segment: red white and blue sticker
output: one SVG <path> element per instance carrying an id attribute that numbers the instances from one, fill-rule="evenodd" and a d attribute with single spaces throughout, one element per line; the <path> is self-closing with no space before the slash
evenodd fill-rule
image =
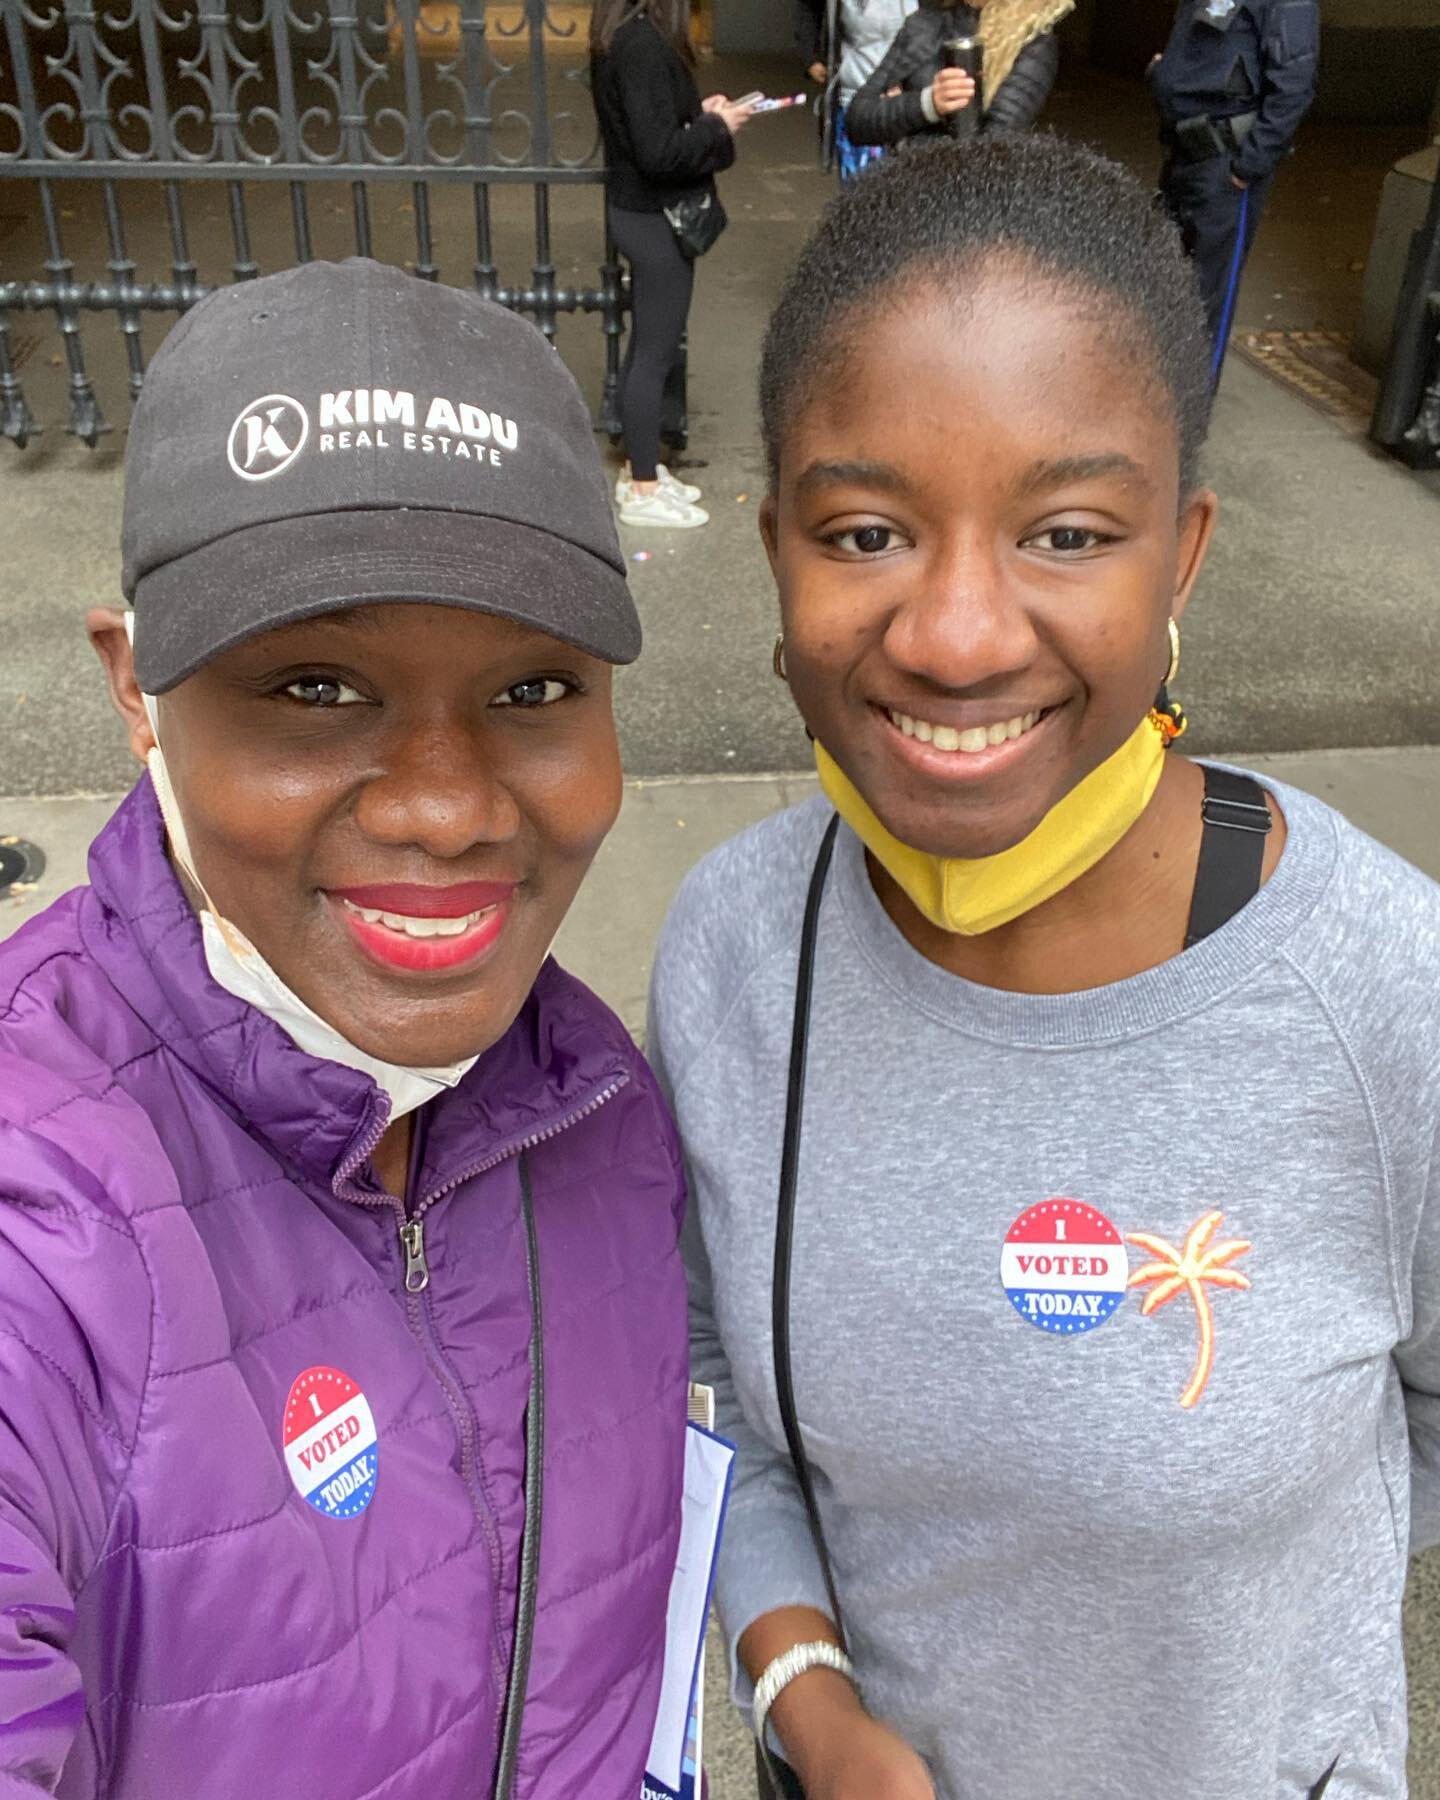
<path id="1" fill-rule="evenodd" d="M 1002 1249 L 1001 1280 L 1010 1301 L 1022 1318 L 1037 1328 L 1060 1336 L 1088 1332 L 1109 1319 L 1124 1300 L 1129 1272 L 1128 1255 L 1121 1235 L 1105 1215 L 1080 1201 L 1058 1198 L 1028 1208 L 1010 1228 Z"/>
<path id="2" fill-rule="evenodd" d="M 349 1519 L 365 1511 L 375 1494 L 378 1470 L 377 1432 L 370 1405 L 357 1383 L 342 1371 L 328 1366 L 314 1366 L 303 1371 L 291 1386 L 284 1417 L 283 1446 L 286 1465 L 295 1488 L 309 1504 L 328 1519 Z"/>

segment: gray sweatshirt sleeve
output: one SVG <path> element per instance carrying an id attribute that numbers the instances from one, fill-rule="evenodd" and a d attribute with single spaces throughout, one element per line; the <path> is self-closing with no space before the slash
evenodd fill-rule
<path id="1" fill-rule="evenodd" d="M 1411 1451 L 1411 1551 L 1418 1552 L 1440 1544 L 1440 1140 L 1438 1136 L 1429 1164 L 1429 1192 L 1421 1214 L 1412 1263 L 1413 1316 L 1411 1334 L 1395 1350 L 1395 1360 L 1404 1390 Z"/>
<path id="2" fill-rule="evenodd" d="M 733 1697 L 742 1710 L 749 1711 L 753 1688 L 738 1659 L 737 1643 L 750 1624 L 767 1612 L 786 1606 L 809 1606 L 828 1616 L 830 1610 L 819 1562 L 812 1543 L 802 1497 L 787 1455 L 778 1453 L 746 1421 L 714 1319 L 710 1269 L 696 1213 L 692 1207 L 681 1239 L 690 1296 L 692 1378 L 715 1388 L 717 1431 L 736 1445 L 731 1495 L 715 1586 L 716 1605 L 729 1652 Z"/>
<path id="3" fill-rule="evenodd" d="M 740 1401 L 715 1316 L 711 1270 L 698 1212 L 692 1201 L 682 1230 L 681 1245 L 689 1292 L 692 1379 L 715 1389 L 716 1431 L 736 1446 L 730 1498 L 715 1583 L 716 1610 L 727 1642 L 734 1700 L 748 1714 L 754 1690 L 736 1655 L 737 1642 L 752 1622 L 769 1611 L 792 1605 L 810 1606 L 829 1616 L 830 1609 L 820 1565 L 810 1535 L 803 1500 L 788 1457 L 750 1424 Z M 725 963 L 702 951 L 689 930 L 687 897 L 683 889 L 662 935 L 651 982 L 646 1052 L 684 1133 L 684 1078 L 693 1056 L 691 1020 L 723 1016 L 724 1007 L 714 1007 L 696 991 L 711 988 Z"/>

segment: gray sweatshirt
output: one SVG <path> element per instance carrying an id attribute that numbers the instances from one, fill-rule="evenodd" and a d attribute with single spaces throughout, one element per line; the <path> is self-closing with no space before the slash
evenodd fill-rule
<path id="1" fill-rule="evenodd" d="M 1246 909 L 1211 938 L 1153 971 L 1099 990 L 1062 996 L 1013 995 L 965 983 L 918 956 L 878 905 L 857 840 L 842 826 L 821 919 L 794 1249 L 793 1332 L 796 1399 L 865 1701 L 924 1756 L 943 1800 L 1268 1800 L 1306 1795 L 1336 1762 L 1327 1800 L 1398 1800 L 1405 1795 L 1406 1701 L 1400 1611 L 1409 1550 L 1440 1538 L 1440 888 L 1313 798 L 1277 788 L 1291 833 L 1276 874 Z M 717 1388 L 720 1429 L 740 1447 L 716 1601 L 731 1646 L 755 1617 L 787 1603 L 827 1607 L 773 1396 L 770 1316 L 771 1258 L 796 954 L 805 889 L 829 808 L 813 801 L 746 832 L 692 872 L 666 925 L 654 974 L 650 1050 L 673 1097 L 689 1160 L 694 1375 Z"/>

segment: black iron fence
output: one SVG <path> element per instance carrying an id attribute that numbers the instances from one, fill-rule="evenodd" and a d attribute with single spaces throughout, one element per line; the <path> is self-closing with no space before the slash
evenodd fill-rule
<path id="1" fill-rule="evenodd" d="M 348 253 L 390 255 L 431 281 L 440 278 L 436 224 L 441 207 L 454 230 L 458 198 L 465 221 L 463 257 L 480 293 L 530 316 L 552 338 L 561 313 L 598 314 L 606 364 L 600 426 L 614 432 L 614 396 L 627 290 L 608 232 L 593 285 L 565 285 L 558 279 L 552 237 L 552 189 L 589 185 L 601 217 L 599 139 L 588 91 L 583 7 L 557 0 L 105 0 L 0 0 L 0 214 L 12 214 L 11 236 L 0 244 L 0 433 L 22 448 L 38 430 L 16 362 L 16 315 L 51 314 L 58 327 L 68 388 L 68 429 L 91 446 L 109 427 L 85 356 L 84 315 L 112 314 L 119 325 L 131 400 L 143 385 L 145 315 L 181 313 L 212 289 L 192 253 L 192 209 L 203 184 L 208 218 L 224 193 L 224 269 L 206 272 L 238 281 L 257 276 L 257 213 L 273 260 L 277 202 L 283 212 L 283 262 L 304 262 L 316 254 L 316 193 L 346 195 Z M 493 207 L 498 190 L 533 190 L 533 255 L 527 281 L 506 282 L 497 263 Z M 66 231 L 69 198 L 83 191 L 89 201 L 81 272 Z M 396 215 L 404 215 L 405 249 L 393 250 Z M 12 266 L 25 255 L 40 265 L 25 275 Z M 388 251 L 376 248 L 382 208 Z"/>

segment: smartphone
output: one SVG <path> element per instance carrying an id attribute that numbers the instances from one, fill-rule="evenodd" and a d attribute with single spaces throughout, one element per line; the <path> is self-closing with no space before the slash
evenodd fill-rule
<path id="1" fill-rule="evenodd" d="M 805 93 L 775 98 L 768 97 L 758 91 L 733 102 L 738 106 L 749 107 L 758 115 L 807 104 L 810 97 Z"/>

